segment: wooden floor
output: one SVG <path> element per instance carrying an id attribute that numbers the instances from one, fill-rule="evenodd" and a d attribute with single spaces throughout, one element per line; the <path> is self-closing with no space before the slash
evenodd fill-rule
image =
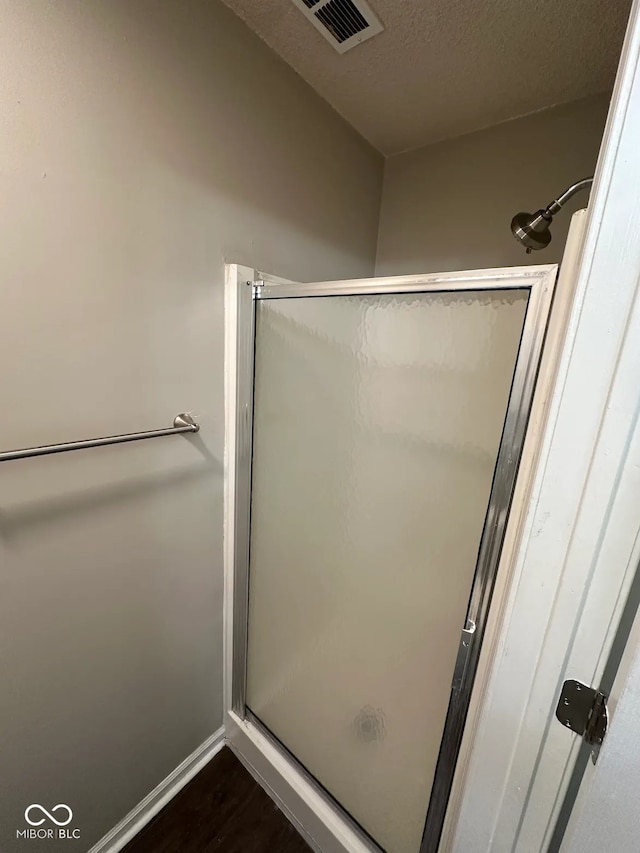
<path id="1" fill-rule="evenodd" d="M 225 747 L 124 849 L 122 853 L 207 853 L 212 850 L 221 853 L 311 853 L 309 847 L 269 797 L 244 768 L 230 750 Z"/>

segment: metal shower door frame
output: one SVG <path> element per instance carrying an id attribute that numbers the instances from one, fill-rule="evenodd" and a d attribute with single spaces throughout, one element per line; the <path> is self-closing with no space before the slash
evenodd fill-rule
<path id="1" fill-rule="evenodd" d="M 228 672 L 226 688 L 228 723 L 255 729 L 298 773 L 325 804 L 343 820 L 360 847 L 338 844 L 337 850 L 379 850 L 343 808 L 337 807 L 331 797 L 250 713 L 246 706 L 247 623 L 248 617 L 254 363 L 257 302 L 267 299 L 352 296 L 373 294 L 426 293 L 509 290 L 528 290 L 527 306 L 480 545 L 466 617 L 461 633 L 448 708 L 429 803 L 425 803 L 426 820 L 420 853 L 437 853 L 441 838 L 494 587 L 530 411 L 555 285 L 557 265 L 533 266 L 411 276 L 398 276 L 301 284 L 257 279 L 238 284 L 231 308 L 236 319 L 233 359 L 236 365 L 233 452 L 226 462 L 233 472 L 231 501 L 232 511 L 227 518 L 227 530 L 233 532 L 233 558 L 227 572 L 232 573 L 226 606 L 231 609 L 231 623 L 226 633 Z M 274 786 L 252 767 L 273 794 Z M 284 802 L 285 810 L 296 820 Z"/>

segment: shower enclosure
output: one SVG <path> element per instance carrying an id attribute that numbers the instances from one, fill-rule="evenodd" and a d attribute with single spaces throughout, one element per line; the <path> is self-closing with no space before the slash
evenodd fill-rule
<path id="1" fill-rule="evenodd" d="M 228 360 L 233 364 L 227 398 L 236 402 L 228 422 L 227 530 L 234 531 L 227 548 L 228 641 L 227 652 L 227 725 L 232 745 L 321 850 L 383 850 L 389 853 L 437 853 L 489 611 L 557 273 L 556 265 L 305 284 L 251 280 L 241 268 L 230 267 Z"/>

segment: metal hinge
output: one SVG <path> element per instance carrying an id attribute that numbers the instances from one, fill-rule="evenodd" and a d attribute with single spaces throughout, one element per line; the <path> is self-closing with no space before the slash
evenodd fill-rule
<path id="1" fill-rule="evenodd" d="M 560 723 L 579 735 L 592 747 L 591 752 L 593 763 L 596 763 L 599 750 L 607 731 L 608 723 L 607 696 L 601 692 L 576 680 L 568 680 L 564 682 L 556 710 L 556 716 Z"/>
<path id="2" fill-rule="evenodd" d="M 255 301 L 258 298 L 263 289 L 265 285 L 265 281 L 260 279 L 258 280 L 247 281 L 247 285 L 252 288 L 252 297 Z"/>

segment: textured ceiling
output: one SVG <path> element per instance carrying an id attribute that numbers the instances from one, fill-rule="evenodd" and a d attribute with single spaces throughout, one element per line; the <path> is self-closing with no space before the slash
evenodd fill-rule
<path id="1" fill-rule="evenodd" d="M 613 83 L 630 5 L 626 0 L 368 0 L 386 28 L 384 32 L 340 56 L 289 0 L 223 0 L 359 132 L 384 154 L 392 154 L 476 130 L 531 112 L 609 89 Z"/>

